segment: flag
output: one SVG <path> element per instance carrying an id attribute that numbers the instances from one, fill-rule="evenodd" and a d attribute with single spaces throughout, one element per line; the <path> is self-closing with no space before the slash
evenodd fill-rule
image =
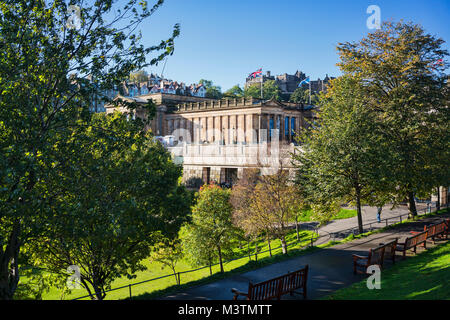
<path id="1" fill-rule="evenodd" d="M 300 82 L 301 83 L 297 86 L 300 87 L 304 84 L 309 84 L 310 83 L 310 79 L 308 76 L 307 78 Z"/>
<path id="2" fill-rule="evenodd" d="M 249 75 L 249 79 L 252 79 L 258 77 L 262 75 L 262 68 L 258 69 L 258 70 L 254 72 Z"/>

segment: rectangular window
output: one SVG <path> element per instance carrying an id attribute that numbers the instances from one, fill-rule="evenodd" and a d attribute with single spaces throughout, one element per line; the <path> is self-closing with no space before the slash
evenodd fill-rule
<path id="1" fill-rule="evenodd" d="M 285 136 L 289 136 L 289 117 L 285 117 L 285 125 L 284 123 L 285 127 L 284 132 L 285 132 Z"/>

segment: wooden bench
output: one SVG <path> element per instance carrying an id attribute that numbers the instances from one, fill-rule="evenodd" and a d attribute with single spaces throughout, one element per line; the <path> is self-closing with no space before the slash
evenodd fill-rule
<path id="1" fill-rule="evenodd" d="M 406 256 L 406 251 L 409 250 L 413 249 L 414 253 L 416 253 L 417 246 L 419 245 L 423 245 L 426 250 L 426 241 L 428 237 L 428 230 L 416 234 L 412 236 L 407 238 L 404 243 L 397 243 L 396 250 L 397 251 L 399 251 L 403 253 L 403 258 L 407 257 Z"/>
<path id="2" fill-rule="evenodd" d="M 353 273 L 356 274 L 358 273 L 365 274 L 367 273 L 367 268 L 371 265 L 377 265 L 381 268 L 383 264 L 384 260 L 385 249 L 385 245 L 381 245 L 377 247 L 369 250 L 368 256 L 363 256 L 354 254 L 352 255 L 353 261 Z"/>
<path id="3" fill-rule="evenodd" d="M 445 236 L 446 239 L 448 239 L 448 235 L 447 231 L 448 227 L 447 223 L 444 219 L 444 221 L 427 226 L 424 226 L 424 231 L 428 231 L 427 238 L 428 239 L 432 239 L 434 245 L 437 237 L 441 238 Z M 411 234 L 418 234 L 421 232 L 417 232 L 411 231 Z"/>
<path id="4" fill-rule="evenodd" d="M 444 220 L 444 222 L 446 225 L 446 231 L 444 233 L 446 237 L 447 240 L 448 238 L 448 236 L 450 232 L 450 219 L 446 219 L 448 220 Z"/>
<path id="5" fill-rule="evenodd" d="M 430 231 L 428 234 L 428 238 L 431 238 L 434 244 L 437 237 L 440 238 L 445 236 L 446 241 L 448 238 L 448 224 L 445 220 L 441 222 L 433 225 L 432 225 L 427 228 L 427 226 L 424 227 L 424 231 L 429 229 Z"/>
<path id="6" fill-rule="evenodd" d="M 384 255 L 384 259 L 389 258 L 392 262 L 394 265 L 395 263 L 396 249 L 398 241 L 398 238 L 395 238 L 395 239 L 387 243 L 380 243 L 380 246 L 384 246 L 385 250 Z"/>
<path id="7" fill-rule="evenodd" d="M 293 293 L 297 293 L 302 294 L 304 299 L 306 299 L 307 291 L 306 287 L 308 271 L 308 264 L 303 269 L 283 275 L 279 277 L 255 284 L 249 283 L 248 292 L 241 292 L 235 288 L 231 289 L 232 293 L 234 293 L 233 300 L 237 300 L 238 296 L 242 296 L 246 297 L 246 300 L 270 300 L 275 299 L 280 300 L 282 295 L 288 294 L 293 295 Z M 299 289 L 302 289 L 302 292 L 295 292 Z"/>

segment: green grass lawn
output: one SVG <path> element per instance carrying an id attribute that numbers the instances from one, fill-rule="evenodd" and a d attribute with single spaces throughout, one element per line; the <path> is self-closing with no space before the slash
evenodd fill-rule
<path id="1" fill-rule="evenodd" d="M 162 294 L 167 291 L 179 289 L 180 287 L 176 285 L 176 280 L 170 269 L 161 269 L 161 264 L 155 262 L 151 263 L 147 260 L 145 264 L 148 270 L 136 273 L 136 278 L 132 280 L 124 277 L 115 280 L 111 288 L 115 288 L 167 275 L 171 275 L 170 276 L 157 280 L 137 285 L 131 288 L 133 297 L 140 295 L 154 295 L 158 293 Z M 250 260 L 248 256 L 248 250 L 247 243 L 241 243 L 242 249 L 238 249 L 238 243 L 236 242 L 235 256 L 244 258 L 225 263 L 224 267 L 226 274 L 234 271 L 239 272 L 259 268 L 263 265 L 275 262 L 282 258 L 281 248 L 276 248 L 281 246 L 280 240 L 276 239 L 271 241 L 272 253 L 273 257 L 269 258 L 269 252 L 262 253 L 258 254 L 258 263 L 255 263 L 255 243 L 251 243 L 250 248 L 252 255 Z M 221 276 L 219 265 L 212 266 L 213 275 L 211 278 L 209 267 L 192 272 L 180 274 L 181 285 L 191 284 L 214 280 Z M 297 241 L 295 230 L 291 230 L 286 239 L 288 244 L 288 252 L 297 250 L 307 245 L 310 241 L 313 234 L 311 231 L 300 231 L 300 241 Z M 43 294 L 43 300 L 74 299 L 88 294 L 85 289 L 72 290 L 70 294 L 64 294 L 57 288 L 53 288 L 48 292 Z M 124 299 L 129 297 L 129 287 L 107 293 L 106 300 L 111 300 Z M 184 259 L 177 264 L 176 272 L 181 272 L 194 269 Z M 268 245 L 266 241 L 259 241 L 258 246 L 260 252 L 268 250 Z"/>
<path id="2" fill-rule="evenodd" d="M 337 220 L 351 218 L 356 216 L 357 215 L 357 211 L 352 209 L 341 209 L 336 216 L 333 217 L 333 220 Z M 312 217 L 311 219 L 312 214 L 312 210 L 306 210 L 301 216 L 299 219 L 300 222 L 308 222 L 312 221 Z"/>
<path id="3" fill-rule="evenodd" d="M 450 300 L 450 242 L 447 242 L 419 254 L 404 261 L 400 261 L 395 265 L 381 273 L 381 290 L 368 290 L 366 284 L 366 280 L 362 281 L 351 286 L 337 291 L 324 299 L 330 300 L 407 300 L 411 299 L 430 300 Z"/>
<path id="4" fill-rule="evenodd" d="M 115 280 L 112 285 L 112 289 L 167 275 L 168 277 L 142 284 L 137 285 L 132 287 L 132 296 L 142 295 L 149 296 L 153 296 L 166 291 L 177 288 L 175 277 L 168 268 L 162 269 L 159 263 L 150 263 L 148 260 L 143 263 L 147 266 L 147 270 L 136 273 L 136 278 L 132 280 L 124 277 Z M 225 273 L 234 272 L 244 272 L 248 270 L 259 268 L 264 264 L 268 264 L 273 263 L 282 258 L 281 248 L 272 250 L 273 258 L 270 258 L 269 252 L 258 254 L 258 264 L 254 263 L 255 257 L 255 242 L 250 243 L 251 261 L 248 257 L 248 248 L 247 243 L 241 243 L 242 249 L 238 249 L 238 243 L 236 242 L 235 256 L 244 258 L 225 263 L 224 265 Z M 182 285 L 196 284 L 200 282 L 210 281 L 222 276 L 220 273 L 220 267 L 216 265 L 212 267 L 213 276 L 211 277 L 209 268 L 205 268 L 192 272 L 181 274 L 180 279 Z M 43 294 L 43 300 L 73 299 L 87 294 L 86 290 L 82 289 L 74 290 L 71 293 L 63 292 L 57 288 L 51 288 L 49 292 Z M 293 229 L 287 237 L 288 247 L 289 250 L 296 250 L 303 247 L 309 243 L 313 233 L 309 231 L 300 231 L 301 240 L 297 243 L 296 234 Z M 129 298 L 129 287 L 107 293 L 106 300 L 113 300 Z M 356 211 L 349 209 L 342 209 L 334 219 L 343 219 L 356 216 Z M 183 260 L 177 264 L 177 273 L 194 269 L 187 261 Z M 258 244 L 259 251 L 263 252 L 268 250 L 268 245 L 266 241 L 260 241 Z M 300 221 L 305 222 L 311 221 L 311 216 L 312 212 L 310 210 L 305 212 Z M 282 246 L 279 239 L 271 241 L 272 248 L 276 248 Z M 26 278 L 22 277 L 21 281 L 26 282 Z"/>

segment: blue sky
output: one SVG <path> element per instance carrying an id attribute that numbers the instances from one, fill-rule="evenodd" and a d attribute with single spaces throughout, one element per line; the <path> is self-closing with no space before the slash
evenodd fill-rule
<path id="1" fill-rule="evenodd" d="M 224 1 L 210 0 L 166 0 L 163 6 L 141 26 L 144 44 L 150 46 L 169 36 L 175 23 L 181 23 L 181 34 L 175 44 L 175 54 L 168 59 L 164 73 L 165 77 L 190 84 L 202 79 L 211 80 L 224 91 L 236 84 L 243 86 L 246 76 L 259 68 L 263 68 L 263 73 L 269 70 L 274 74 L 293 73 L 297 70 L 303 71 L 313 79 L 324 78 L 326 74 L 337 76 L 341 74 L 336 65 L 338 58 L 335 47 L 339 42 L 357 41 L 369 32 L 366 23 L 368 16 L 366 10 L 369 5 L 376 5 L 380 7 L 382 20 L 411 21 L 422 25 L 426 31 L 450 42 L 450 0 L 385 0 L 352 0 L 335 1 L 327 0 L 318 1 L 288 0 L 228 0 Z M 164 65 L 160 64 L 147 70 L 160 74 Z M 444 47 L 450 51 L 450 47 L 447 42 Z"/>

